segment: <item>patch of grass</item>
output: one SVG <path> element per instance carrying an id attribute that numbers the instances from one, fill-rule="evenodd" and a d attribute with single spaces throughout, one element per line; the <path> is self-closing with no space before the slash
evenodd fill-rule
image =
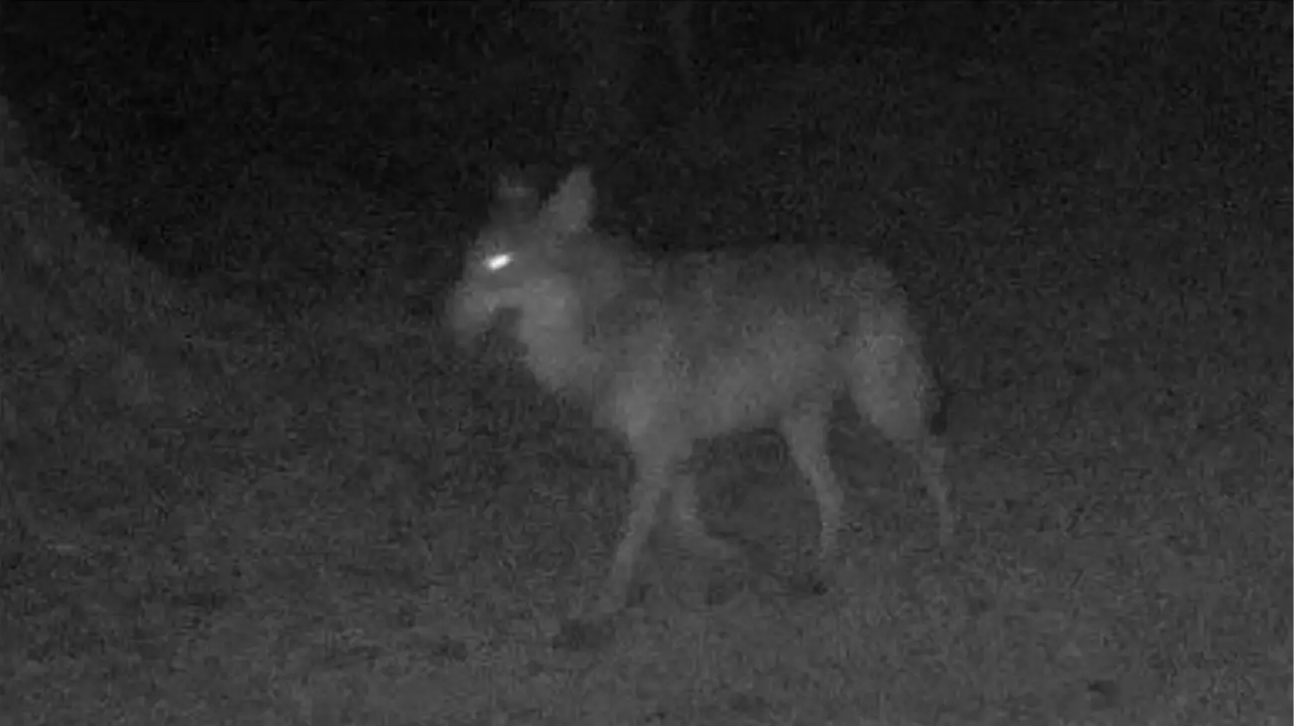
<path id="1" fill-rule="evenodd" d="M 977 463 L 978 475 L 958 483 L 984 500 L 998 477 L 1031 481 L 1036 502 L 968 506 L 962 553 L 947 559 L 904 551 L 899 537 L 855 542 L 839 590 L 820 600 L 794 601 L 770 592 L 748 591 L 720 608 L 700 609 L 661 595 L 627 616 L 614 648 L 590 657 L 552 652 L 547 640 L 578 593 L 574 582 L 595 583 L 607 554 L 593 549 L 559 551 L 562 537 L 588 542 L 571 517 L 563 530 L 512 534 L 511 541 L 483 547 L 486 516 L 457 520 L 461 536 L 476 540 L 438 568 L 419 568 L 409 548 L 381 541 L 382 522 L 353 494 L 347 511 L 337 510 L 345 484 L 318 453 L 278 476 L 261 472 L 252 490 L 283 499 L 251 506 L 239 542 L 195 544 L 191 556 L 220 553 L 235 561 L 240 574 L 198 592 L 193 558 L 172 575 L 148 556 L 151 573 L 90 585 L 100 603 L 88 606 L 81 588 L 63 611 L 45 604 L 20 621 L 27 634 L 63 632 L 56 648 L 26 647 L 8 675 L 20 711 L 55 723 L 90 719 L 110 702 L 126 721 L 149 723 L 184 718 L 196 723 L 265 718 L 290 723 L 837 723 L 1253 723 L 1281 716 L 1289 681 L 1288 620 L 1274 563 L 1289 560 L 1263 529 L 1281 527 L 1285 515 L 1256 506 L 1223 508 L 1229 498 L 1197 499 L 1207 482 L 1095 470 L 1063 477 L 1027 459 Z M 515 472 L 534 487 L 581 474 L 568 466 Z M 1076 513 L 1066 498 L 1103 511 Z M 142 579 L 155 583 L 151 591 L 132 596 Z M 612 484 L 604 477 L 583 477 L 588 486 Z M 236 483 L 212 481 L 210 487 L 229 491 Z M 556 519 L 531 510 L 527 520 Z"/>

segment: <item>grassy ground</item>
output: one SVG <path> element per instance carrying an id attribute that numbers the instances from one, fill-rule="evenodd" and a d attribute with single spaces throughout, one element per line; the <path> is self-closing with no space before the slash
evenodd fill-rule
<path id="1" fill-rule="evenodd" d="M 1013 103 L 1012 79 L 978 78 L 973 93 L 917 82 L 906 136 L 865 114 L 829 113 L 828 144 L 794 148 L 804 102 L 867 110 L 862 90 L 812 71 L 763 92 L 771 101 L 744 132 L 706 139 L 716 158 L 668 192 L 674 161 L 655 150 L 638 162 L 647 183 L 623 221 L 668 238 L 687 198 L 689 221 L 718 238 L 863 232 L 901 272 L 930 323 L 931 354 L 951 388 L 954 485 L 963 522 L 955 552 L 926 550 L 934 519 L 902 462 L 842 411 L 833 446 L 855 490 L 842 586 L 822 599 L 793 599 L 763 577 L 720 606 L 705 607 L 706 565 L 659 547 L 646 571 L 649 589 L 609 650 L 591 655 L 553 652 L 548 639 L 604 575 L 629 480 L 616 443 L 534 389 L 515 370 L 452 350 L 424 318 L 386 307 L 335 304 L 272 323 L 258 311 L 195 295 L 112 247 L 60 190 L 49 168 L 5 154 L 3 229 L 19 263 L 1 263 L 9 369 L 4 379 L 5 477 L 15 485 L 5 511 L 0 709 L 6 723 L 613 724 L 1274 724 L 1291 722 L 1291 408 L 1288 175 L 1226 150 L 1180 150 L 1200 129 L 1119 122 L 1077 86 L 1049 86 L 1053 104 Z M 815 509 L 774 438 L 755 435 L 718 443 L 701 456 L 709 519 L 789 569 L 813 538 Z M 919 121 L 959 133 L 927 136 Z M 1159 109 L 1169 120 L 1192 117 L 1182 109 Z"/>

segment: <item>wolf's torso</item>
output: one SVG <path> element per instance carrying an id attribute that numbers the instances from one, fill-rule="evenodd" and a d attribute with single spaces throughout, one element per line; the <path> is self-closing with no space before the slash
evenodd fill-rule
<path id="1" fill-rule="evenodd" d="M 632 435 L 637 428 L 679 433 L 680 438 L 695 439 L 759 425 L 798 404 L 835 396 L 842 383 L 840 350 L 858 330 L 860 318 L 891 308 L 900 294 L 886 271 L 847 249 L 814 250 L 781 246 L 751 250 L 687 255 L 656 263 L 639 258 L 619 260 L 588 256 L 590 267 L 574 271 L 580 306 L 578 322 L 550 355 L 564 357 L 560 389 L 581 399 L 601 421 Z"/>

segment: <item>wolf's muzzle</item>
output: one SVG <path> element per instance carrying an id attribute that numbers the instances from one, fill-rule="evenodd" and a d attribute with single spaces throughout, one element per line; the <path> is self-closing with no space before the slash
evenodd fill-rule
<path id="1" fill-rule="evenodd" d="M 445 316 L 446 325 L 461 342 L 469 342 L 480 336 L 492 323 L 495 316 L 497 305 L 494 297 L 474 286 L 460 283 L 454 290 L 450 298 Z"/>

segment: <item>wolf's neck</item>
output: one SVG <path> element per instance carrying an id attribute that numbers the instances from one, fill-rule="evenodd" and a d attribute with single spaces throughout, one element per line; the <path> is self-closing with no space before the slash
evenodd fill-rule
<path id="1" fill-rule="evenodd" d="M 587 345 L 582 316 L 573 301 L 567 301 L 567 305 L 555 305 L 524 311 L 517 323 L 517 338 L 525 350 L 525 363 L 539 383 L 554 392 L 576 393 L 592 386 L 597 367 L 597 354 Z"/>

